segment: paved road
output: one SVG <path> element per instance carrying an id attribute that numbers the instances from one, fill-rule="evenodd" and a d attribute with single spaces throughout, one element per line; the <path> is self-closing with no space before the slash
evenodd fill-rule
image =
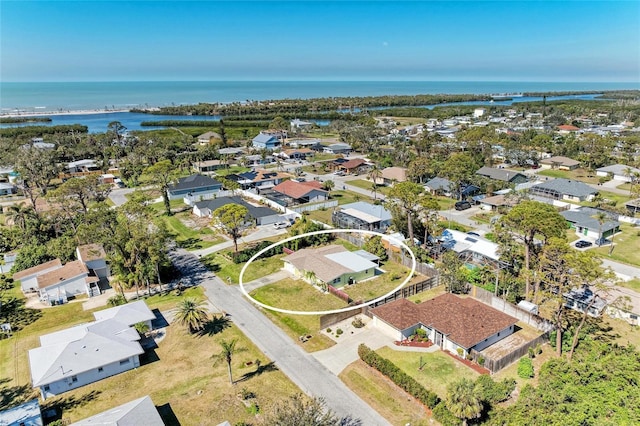
<path id="1" fill-rule="evenodd" d="M 267 356 L 274 361 L 280 370 L 286 375 L 304 392 L 310 395 L 324 398 L 328 406 L 340 416 L 350 415 L 361 420 L 363 425 L 386 425 L 390 424 L 349 389 L 333 374 L 310 354 L 305 352 L 256 308 L 243 297 L 238 287 L 228 286 L 205 268 L 193 254 L 178 248 L 172 254 L 174 265 L 187 277 L 192 285 L 201 285 L 210 301 L 219 311 L 227 312 L 242 332 Z"/>

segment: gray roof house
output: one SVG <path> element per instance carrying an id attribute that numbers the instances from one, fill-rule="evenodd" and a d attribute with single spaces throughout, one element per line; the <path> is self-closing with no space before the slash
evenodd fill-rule
<path id="1" fill-rule="evenodd" d="M 615 180 L 629 182 L 633 179 L 628 173 L 636 174 L 640 173 L 640 169 L 621 164 L 612 165 L 596 169 L 596 176 L 608 176 Z"/>
<path id="2" fill-rule="evenodd" d="M 563 294 L 565 301 L 565 307 L 581 312 L 587 311 L 588 316 L 596 317 L 600 316 L 607 304 L 606 300 L 596 294 L 586 286 L 579 288 L 575 288 L 568 292 Z"/>
<path id="3" fill-rule="evenodd" d="M 273 150 L 277 148 L 281 145 L 280 140 L 277 136 L 267 133 L 261 132 L 253 138 L 252 143 L 253 147 L 258 149 L 262 149 Z"/>
<path id="4" fill-rule="evenodd" d="M 187 177 L 181 178 L 174 184 L 169 187 L 168 194 L 170 199 L 189 198 L 196 199 L 206 199 L 211 198 L 222 189 L 222 183 L 208 176 L 196 174 Z"/>
<path id="5" fill-rule="evenodd" d="M 345 143 L 335 143 L 324 147 L 323 150 L 324 152 L 332 154 L 349 154 L 352 150 L 351 146 Z"/>
<path id="6" fill-rule="evenodd" d="M 43 426 L 43 420 L 41 416 L 41 412 L 38 399 L 34 399 L 20 405 L 1 411 L 0 412 L 0 425 L 5 425 L 16 426 L 20 425 L 27 426 Z"/>
<path id="7" fill-rule="evenodd" d="M 527 181 L 527 177 L 523 174 L 512 170 L 493 168 L 484 166 L 475 173 L 481 176 L 500 181 L 519 184 Z"/>
<path id="8" fill-rule="evenodd" d="M 597 195 L 598 191 L 583 182 L 561 178 L 557 178 L 532 186 L 529 191 L 533 195 L 559 200 L 580 201 L 589 201 Z"/>
<path id="9" fill-rule="evenodd" d="M 40 336 L 41 347 L 29 350 L 28 354 L 33 386 L 39 388 L 43 399 L 86 385 L 140 366 L 139 355 L 145 353 L 139 342 L 140 336 L 130 322 L 138 319 L 149 318 L 150 311 L 143 313 L 144 309 L 139 305 L 132 308 L 108 309 L 101 314 L 95 313 L 96 321 L 79 325 L 56 332 Z M 129 315 L 132 311 L 137 313 L 133 316 Z M 137 302 L 146 306 L 143 301 Z"/>
<path id="10" fill-rule="evenodd" d="M 70 426 L 118 426 L 133 425 L 156 426 L 163 426 L 164 424 L 153 402 L 149 396 L 145 396 L 110 409 L 90 417 L 71 424 Z"/>
<path id="11" fill-rule="evenodd" d="M 582 207 L 578 209 L 568 210 L 560 212 L 570 225 L 571 229 L 574 229 L 579 236 L 590 237 L 598 240 L 601 238 L 605 239 L 619 231 L 620 222 L 611 217 L 608 213 L 598 209 L 587 207 Z M 606 213 L 609 217 L 606 221 L 601 224 L 595 216 L 602 212 Z"/>
<path id="12" fill-rule="evenodd" d="M 383 232 L 391 225 L 392 215 L 382 204 L 374 204 L 361 201 L 343 205 L 338 209 L 333 212 L 332 217 L 333 224 L 342 228 L 355 229 L 360 229 Z"/>
<path id="13" fill-rule="evenodd" d="M 248 210 L 250 218 L 254 221 L 256 225 L 263 225 L 275 223 L 281 220 L 280 214 L 281 213 L 270 208 L 261 206 L 257 206 L 250 204 L 240 197 L 222 197 L 214 199 L 194 203 L 193 212 L 197 217 L 211 217 L 213 212 L 217 209 L 228 204 L 238 204 L 244 206 Z"/>
<path id="14" fill-rule="evenodd" d="M 430 193 L 434 195 L 447 195 L 451 194 L 454 184 L 446 178 L 435 177 L 430 180 L 424 185 L 425 189 Z"/>

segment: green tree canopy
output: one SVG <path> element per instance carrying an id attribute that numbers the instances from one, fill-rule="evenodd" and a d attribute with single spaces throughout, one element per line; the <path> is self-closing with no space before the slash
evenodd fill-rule
<path id="1" fill-rule="evenodd" d="M 221 225 L 225 231 L 233 240 L 236 253 L 238 250 L 237 240 L 241 237 L 242 228 L 243 230 L 249 217 L 247 208 L 238 204 L 230 203 L 232 204 L 227 204 L 215 210 L 212 215 L 215 221 Z"/>

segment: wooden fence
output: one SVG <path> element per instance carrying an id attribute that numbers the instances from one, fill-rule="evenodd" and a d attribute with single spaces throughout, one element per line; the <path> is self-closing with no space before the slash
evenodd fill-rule
<path id="1" fill-rule="evenodd" d="M 528 354 L 529 348 L 533 348 L 548 341 L 548 332 L 545 333 L 519 347 L 508 354 L 498 359 L 492 359 L 483 354 L 471 349 L 471 355 L 476 363 L 480 357 L 484 357 L 484 362 L 483 366 L 488 369 L 493 373 L 494 373 L 508 366 L 522 357 Z"/>

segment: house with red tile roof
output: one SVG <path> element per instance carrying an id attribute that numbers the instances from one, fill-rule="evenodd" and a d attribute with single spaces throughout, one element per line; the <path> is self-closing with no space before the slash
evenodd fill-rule
<path id="1" fill-rule="evenodd" d="M 328 199 L 329 195 L 328 191 L 322 189 L 322 183 L 317 181 L 300 182 L 292 180 L 287 180 L 280 183 L 273 188 L 273 192 L 281 195 L 287 199 L 287 205 L 294 204 L 300 204 L 325 201 Z"/>
<path id="2" fill-rule="evenodd" d="M 342 170 L 349 174 L 357 174 L 362 172 L 369 167 L 367 161 L 361 158 L 355 158 L 339 164 L 336 167 L 337 170 Z"/>
<path id="3" fill-rule="evenodd" d="M 38 276 L 62 267 L 61 259 L 55 259 L 32 267 L 13 274 L 13 279 L 20 282 L 21 288 L 24 293 L 37 291 L 38 286 L 37 281 Z"/>
<path id="4" fill-rule="evenodd" d="M 447 293 L 433 299 L 417 304 L 406 299 L 400 299 L 375 308 L 371 310 L 374 325 L 387 334 L 398 340 L 404 340 L 414 333 L 419 328 L 425 330 L 429 339 L 441 348 L 455 354 L 459 353 L 458 349 L 462 349 L 462 356 L 466 356 L 472 350 L 480 351 L 514 333 L 517 319 L 501 312 L 472 298 L 463 298 Z"/>
<path id="5" fill-rule="evenodd" d="M 578 127 L 571 125 L 560 125 L 556 127 L 558 128 L 559 133 L 563 133 L 565 134 L 569 133 L 576 132 L 581 129 L 578 128 Z"/>

